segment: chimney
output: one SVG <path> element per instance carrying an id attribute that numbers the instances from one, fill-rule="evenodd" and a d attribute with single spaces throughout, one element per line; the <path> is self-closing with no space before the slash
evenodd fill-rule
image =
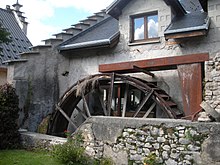
<path id="1" fill-rule="evenodd" d="M 6 10 L 11 11 L 10 5 L 6 5 Z"/>
<path id="2" fill-rule="evenodd" d="M 16 4 L 12 5 L 13 6 L 15 11 L 20 11 L 20 8 L 23 6 L 19 4 L 18 0 L 17 0 Z"/>
<path id="3" fill-rule="evenodd" d="M 14 9 L 13 11 L 18 23 L 25 34 L 27 35 L 27 28 L 28 24 L 25 19 L 26 17 L 25 18 L 22 14 L 24 13 L 20 11 L 20 8 L 24 6 L 20 4 L 19 4 L 18 0 L 17 1 L 14 5 L 11 5 L 15 8 Z"/>

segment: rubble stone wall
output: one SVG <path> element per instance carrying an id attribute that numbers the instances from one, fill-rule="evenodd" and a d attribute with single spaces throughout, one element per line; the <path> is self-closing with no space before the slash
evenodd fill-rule
<path id="1" fill-rule="evenodd" d="M 220 96 L 219 98 L 220 92 L 220 52 L 218 53 L 217 53 L 215 57 L 208 62 L 206 64 L 206 68 L 207 72 L 206 73 L 206 77 L 204 82 L 205 84 L 204 93 L 205 97 L 205 101 L 211 105 L 216 111 L 220 113 Z"/>
<path id="2" fill-rule="evenodd" d="M 95 117 L 89 119 L 80 129 L 85 139 L 86 150 L 89 155 L 96 157 L 111 157 L 117 165 L 138 164 L 143 164 L 143 160 L 155 155 L 155 162 L 170 165 L 189 165 L 194 164 L 203 165 L 210 164 L 214 165 L 220 164 L 220 139 L 218 135 L 220 131 L 219 127 L 220 123 L 200 123 L 181 120 L 148 119 L 112 118 Z"/>

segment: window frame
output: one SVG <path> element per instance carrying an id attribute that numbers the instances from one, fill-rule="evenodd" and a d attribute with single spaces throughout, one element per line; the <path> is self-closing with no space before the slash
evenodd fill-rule
<path id="1" fill-rule="evenodd" d="M 158 11 L 152 11 L 154 12 L 150 12 L 138 14 L 130 16 L 130 43 L 136 43 L 151 42 L 155 42 L 159 41 L 160 37 L 159 36 L 159 26 L 157 30 L 158 30 L 158 37 L 152 38 L 148 38 L 148 30 L 145 29 L 148 29 L 148 17 L 157 15 L 158 17 L 158 22 L 159 24 L 159 20 Z M 139 19 L 137 18 L 144 18 L 144 39 L 140 39 L 136 40 L 134 39 L 135 37 L 135 19 Z"/>

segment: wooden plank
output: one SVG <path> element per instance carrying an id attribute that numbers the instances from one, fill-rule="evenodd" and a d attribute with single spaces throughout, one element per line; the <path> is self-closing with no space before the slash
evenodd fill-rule
<path id="1" fill-rule="evenodd" d="M 127 105 L 128 97 L 129 84 L 126 83 L 126 86 L 124 96 L 124 101 L 123 106 L 122 117 L 125 117 Z"/>
<path id="2" fill-rule="evenodd" d="M 137 67 L 138 66 L 133 66 L 133 69 L 138 71 L 141 72 L 142 72 L 152 77 L 156 76 L 152 73 L 144 69 Z"/>
<path id="3" fill-rule="evenodd" d="M 136 117 L 145 104 L 149 99 L 153 93 L 155 91 L 151 90 L 150 94 L 149 92 L 147 96 L 145 96 L 141 103 L 137 108 L 133 117 Z"/>
<path id="4" fill-rule="evenodd" d="M 84 93 L 82 96 L 84 107 L 85 105 L 86 114 L 87 112 L 88 117 L 92 117 L 91 116 L 88 105 L 85 98 Z"/>
<path id="5" fill-rule="evenodd" d="M 86 119 L 88 118 L 81 109 L 77 106 L 75 107 L 78 112 Z"/>
<path id="6" fill-rule="evenodd" d="M 155 101 L 147 111 L 143 117 L 144 118 L 145 118 L 149 115 L 156 105 Z"/>
<path id="7" fill-rule="evenodd" d="M 207 53 L 201 53 L 199 54 L 193 54 L 178 56 L 167 57 L 161 58 L 149 59 L 136 61 L 124 62 L 119 63 L 103 64 L 99 65 L 99 72 L 106 73 L 116 72 L 119 73 L 133 73 L 138 72 L 132 67 L 135 66 L 136 66 L 142 69 L 145 69 L 149 71 L 167 70 L 172 69 L 177 69 L 177 65 L 191 64 L 194 63 L 201 63 L 209 60 L 209 54 Z"/>
<path id="8" fill-rule="evenodd" d="M 114 84 L 115 74 L 113 73 L 111 77 L 111 82 L 109 90 L 108 98 L 108 102 L 107 106 L 109 106 L 107 108 L 108 116 L 112 115 L 111 114 L 111 110 L 112 100 L 114 89 Z"/>
<path id="9" fill-rule="evenodd" d="M 67 114 L 57 105 L 56 104 L 56 109 L 58 109 L 60 113 L 64 116 L 66 120 L 68 120 L 70 124 L 75 128 L 73 129 L 77 129 L 78 128 Z"/>
<path id="10" fill-rule="evenodd" d="M 206 112 L 214 118 L 216 118 L 214 119 L 218 122 L 220 122 L 220 114 L 206 102 L 204 100 L 200 105 Z"/>

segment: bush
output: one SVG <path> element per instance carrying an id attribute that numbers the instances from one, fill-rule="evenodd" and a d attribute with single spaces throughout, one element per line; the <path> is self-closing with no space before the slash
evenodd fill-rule
<path id="1" fill-rule="evenodd" d="M 60 161 L 65 164 L 70 165 L 76 164 L 83 165 L 88 164 L 89 160 L 88 156 L 85 154 L 85 150 L 83 146 L 82 145 L 82 140 L 81 135 L 78 134 L 74 139 L 68 137 L 67 136 L 68 140 L 66 143 L 62 144 L 55 145 L 52 150 L 52 155 Z"/>
<path id="2" fill-rule="evenodd" d="M 18 102 L 19 104 L 18 97 L 15 92 L 15 90 L 11 85 L 7 84 L 4 85 L 0 86 L 0 149 L 9 149 L 16 148 L 19 146 L 20 136 L 18 131 L 18 127 L 17 122 L 19 115 L 18 116 L 19 111 Z"/>
<path id="3" fill-rule="evenodd" d="M 61 163 L 69 165 L 113 165 L 113 163 L 111 159 L 107 158 L 95 159 L 90 157 L 86 154 L 85 153 L 85 149 L 83 146 L 83 138 L 81 134 L 82 133 L 75 134 L 74 138 L 70 138 L 70 136 L 67 131 L 64 133 L 67 135 L 67 139 L 68 139 L 66 143 L 57 145 L 53 147 L 52 151 L 52 155 L 60 161 Z"/>

